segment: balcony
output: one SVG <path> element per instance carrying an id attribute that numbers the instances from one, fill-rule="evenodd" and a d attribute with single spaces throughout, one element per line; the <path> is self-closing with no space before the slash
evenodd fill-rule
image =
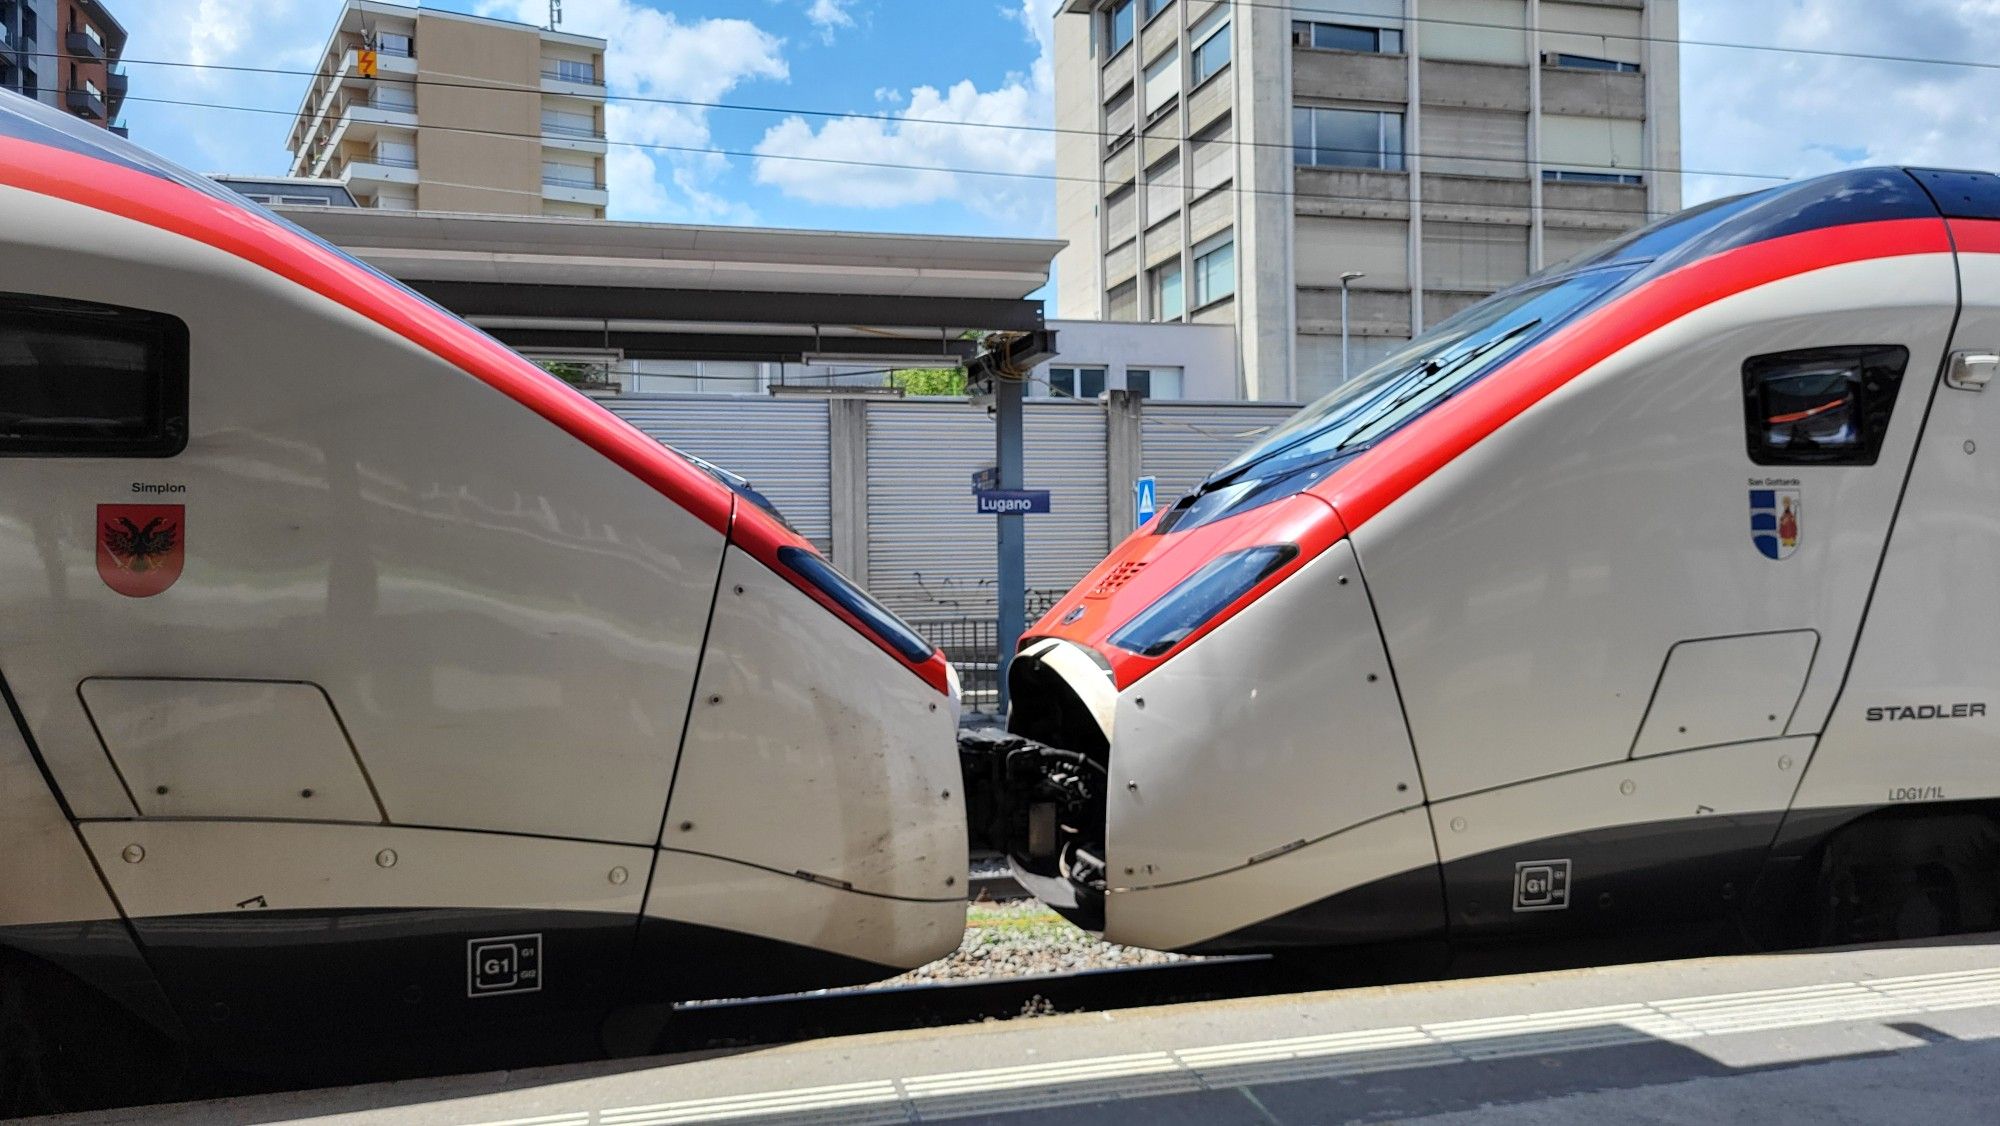
<path id="1" fill-rule="evenodd" d="M 74 57 L 104 61 L 107 57 L 106 47 L 101 40 L 82 31 L 71 31 L 66 34 L 64 41 L 67 51 Z"/>
<path id="2" fill-rule="evenodd" d="M 609 203 L 605 184 L 590 168 L 545 164 L 542 179 L 544 200 L 604 207 Z"/>
<path id="3" fill-rule="evenodd" d="M 71 112 L 94 121 L 104 121 L 107 117 L 107 106 L 100 92 L 87 82 L 84 87 L 68 89 L 65 93 L 65 105 Z"/>
<path id="4" fill-rule="evenodd" d="M 606 91 L 604 81 L 599 77 L 593 64 L 583 63 L 566 60 L 550 60 L 544 59 L 541 74 L 543 92 L 591 97 L 602 97 Z"/>

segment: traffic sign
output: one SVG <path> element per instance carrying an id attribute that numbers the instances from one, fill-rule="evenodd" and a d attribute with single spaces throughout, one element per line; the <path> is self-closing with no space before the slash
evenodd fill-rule
<path id="1" fill-rule="evenodd" d="M 1152 520 L 1156 513 L 1156 478 L 1151 475 L 1137 477 L 1134 484 L 1135 506 L 1135 528 L 1143 528 Z"/>
<path id="2" fill-rule="evenodd" d="M 1050 491 L 1045 489 L 1000 490 L 979 490 L 975 495 L 977 510 L 980 514 L 1045 514 L 1050 512 Z"/>

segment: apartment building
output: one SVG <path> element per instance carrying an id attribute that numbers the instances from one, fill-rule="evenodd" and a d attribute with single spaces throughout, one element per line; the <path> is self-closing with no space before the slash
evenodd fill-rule
<path id="1" fill-rule="evenodd" d="M 1422 331 L 1508 283 L 1679 207 L 1678 0 L 1066 0 L 1056 16 L 1055 59 L 1059 236 L 1070 244 L 1058 259 L 1058 315 L 1124 321 L 1234 322 L 1245 398 L 1311 400 Z"/>
<path id="2" fill-rule="evenodd" d="M 606 210 L 604 40 L 488 18 L 365 0 L 346 0 L 289 136 L 290 176 L 339 180 L 363 208 L 603 218 Z"/>
<path id="3" fill-rule="evenodd" d="M 128 33 L 105 6 L 95 0 L 0 0 L 0 86 L 56 107 L 124 136 L 126 129 L 119 119 L 129 80 L 120 64 Z"/>

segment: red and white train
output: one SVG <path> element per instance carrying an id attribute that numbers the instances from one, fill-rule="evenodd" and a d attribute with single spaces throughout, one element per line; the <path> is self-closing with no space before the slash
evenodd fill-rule
<path id="1" fill-rule="evenodd" d="M 1456 945 L 1743 920 L 1774 940 L 1866 939 L 2000 926 L 2000 390 L 1987 386 L 2000 362 L 2000 176 L 1874 168 L 1800 182 L 1691 209 L 1521 283 L 1456 316 L 1262 439 L 1120 546 L 1030 631 L 1012 671 L 1012 731 L 1035 742 L 982 769 L 999 783 L 1004 838 L 1022 879 L 1072 918 L 1118 942 L 1172 950 L 1272 949 L 1441 938 Z"/>
<path id="2" fill-rule="evenodd" d="M 107 1013 L 213 1064 L 319 1070 L 347 1058 L 391 1059 L 418 1035 L 464 1048 L 463 1063 L 544 1059 L 564 1038 L 593 1044 L 606 1012 L 639 1001 L 764 993 L 880 978 L 949 952 L 962 936 L 967 846 L 954 743 L 957 682 L 943 655 L 848 582 L 783 522 L 460 320 L 290 224 L 101 130 L 4 94 L 0 120 L 0 748 L 0 1086 L 17 1095 L 69 1061 L 107 1062 Z"/>

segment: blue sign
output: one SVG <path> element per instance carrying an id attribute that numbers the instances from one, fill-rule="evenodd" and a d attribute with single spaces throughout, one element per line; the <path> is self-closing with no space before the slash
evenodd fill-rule
<path id="1" fill-rule="evenodd" d="M 1045 489 L 997 490 L 981 490 L 976 493 L 977 511 L 982 514 L 1045 514 L 1050 512 L 1050 491 Z"/>
<path id="2" fill-rule="evenodd" d="M 1154 476 L 1139 476 L 1134 483 L 1135 505 L 1135 527 L 1142 528 L 1152 520 L 1156 513 L 1156 480 Z"/>
<path id="3" fill-rule="evenodd" d="M 974 472 L 971 476 L 971 487 L 973 493 L 998 489 L 998 466 L 988 465 Z"/>

